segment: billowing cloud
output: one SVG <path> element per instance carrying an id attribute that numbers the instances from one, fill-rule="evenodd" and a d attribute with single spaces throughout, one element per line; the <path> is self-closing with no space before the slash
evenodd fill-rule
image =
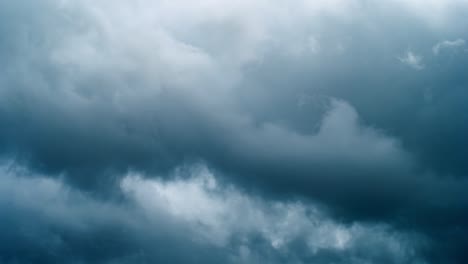
<path id="1" fill-rule="evenodd" d="M 321 1 L 197 1 L 108 1 L 42 0 L 31 3 L 23 0 L 0 3 L 0 158 L 12 163 L 13 171 L 4 170 L 3 209 L 9 217 L 2 230 L 13 224 L 19 231 L 9 231 L 8 236 L 15 241 L 11 247 L 0 246 L 0 262 L 61 262 L 69 254 L 74 263 L 164 262 L 329 263 L 462 263 L 466 257 L 468 211 L 466 150 L 468 78 L 465 72 L 468 55 L 464 50 L 468 20 L 464 14 L 468 7 L 468 1 Z M 167 243 L 178 250 L 152 254 L 151 247 Z M 29 219 L 36 216 L 40 219 L 37 229 Z M 23 195 L 31 188 L 31 196 Z"/>
<path id="2" fill-rule="evenodd" d="M 0 261 L 7 263 L 49 262 L 74 263 L 123 263 L 173 261 L 177 263 L 221 262 L 228 263 L 279 263 L 283 258 L 298 264 L 312 260 L 324 263 L 331 261 L 338 263 L 360 263 L 367 261 L 377 261 L 383 263 L 411 263 L 422 260 L 420 253 L 422 246 L 420 238 L 414 235 L 398 232 L 385 225 L 354 224 L 346 225 L 329 218 L 316 206 L 298 201 L 269 201 L 243 193 L 232 186 L 222 186 L 211 172 L 202 166 L 177 169 L 174 180 L 165 181 L 144 179 L 132 173 L 122 180 L 121 185 L 126 202 L 104 201 L 89 197 L 57 180 L 45 178 L 39 175 L 33 175 L 22 168 L 3 166 L 0 202 L 0 211 L 5 217 L 2 223 L 2 244 Z"/>

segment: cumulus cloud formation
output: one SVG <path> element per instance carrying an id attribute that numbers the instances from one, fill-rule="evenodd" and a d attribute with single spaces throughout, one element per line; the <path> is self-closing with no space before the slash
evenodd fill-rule
<path id="1" fill-rule="evenodd" d="M 468 1 L 343 1 L 198 1 L 132 1 L 20 0 L 0 3 L 0 158 L 2 165 L 0 180 L 0 211 L 7 216 L 0 224 L 5 236 L 0 241 L 0 263 L 414 263 L 465 263 L 468 240 L 468 173 L 466 139 L 468 131 L 466 66 L 468 54 L 465 49 Z"/>
<path id="2" fill-rule="evenodd" d="M 0 207 L 6 226 L 2 227 L 1 263 L 52 263 L 128 263 L 178 261 L 182 263 L 197 263 L 201 261 L 231 263 L 282 263 L 281 259 L 298 263 L 310 261 L 345 263 L 360 263 L 368 261 L 377 261 L 385 263 L 412 263 L 420 260 L 415 250 L 422 246 L 418 236 L 392 230 L 389 226 L 360 224 L 345 225 L 328 217 L 316 206 L 298 201 L 270 201 L 248 195 L 231 186 L 224 186 L 217 182 L 215 177 L 206 167 L 198 166 L 176 170 L 174 180 L 166 181 L 144 179 L 134 174 L 125 176 L 120 185 L 127 200 L 124 204 L 113 201 L 101 201 L 88 197 L 78 190 L 65 186 L 61 181 L 38 175 L 32 175 L 23 168 L 3 166 L 1 171 L 2 177 Z M 374 249 L 372 254 L 362 254 L 370 248 Z M 8 245 L 8 239 L 17 239 Z"/>

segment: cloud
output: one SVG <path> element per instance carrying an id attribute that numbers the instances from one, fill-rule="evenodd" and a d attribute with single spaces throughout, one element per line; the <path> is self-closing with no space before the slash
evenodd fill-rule
<path id="1" fill-rule="evenodd" d="M 208 254 L 210 247 L 204 247 L 196 243 L 186 242 L 181 227 L 170 223 L 168 218 L 161 215 L 146 220 L 144 213 L 135 209 L 131 206 L 113 201 L 104 201 L 90 197 L 86 194 L 68 186 L 57 180 L 38 175 L 33 175 L 21 168 L 2 166 L 1 179 L 0 211 L 3 216 L 1 228 L 2 234 L 0 252 L 0 263 L 49 263 L 53 262 L 68 263 L 122 263 L 172 261 L 176 263 L 216 262 L 220 260 L 222 254 Z M 206 257 L 198 255 L 203 252 L 207 253 Z"/>
<path id="2" fill-rule="evenodd" d="M 392 230 L 389 226 L 361 224 L 345 225 L 329 218 L 316 206 L 296 201 L 270 201 L 243 193 L 232 186 L 223 186 L 206 167 L 199 166 L 177 170 L 175 179 L 167 181 L 147 180 L 133 174 L 125 177 L 121 183 L 123 194 L 131 200 L 124 204 L 114 201 L 102 201 L 91 198 L 57 180 L 49 179 L 39 175 L 33 175 L 21 168 L 3 166 L 0 202 L 0 210 L 4 216 L 2 227 L 3 246 L 0 250 L 0 261 L 22 263 L 30 261 L 41 262 L 80 263 L 119 263 L 172 261 L 176 263 L 216 263 L 220 261 L 227 263 L 277 263 L 280 258 L 287 258 L 295 263 L 303 263 L 312 260 L 317 263 L 327 263 L 332 260 L 338 263 L 357 263 L 365 261 L 378 261 L 382 263 L 411 263 L 420 257 L 415 250 L 419 250 L 421 238 Z M 373 248 L 372 253 L 367 254 L 369 247 Z M 19 256 L 14 252 L 23 252 Z"/>
<path id="3" fill-rule="evenodd" d="M 19 241 L 18 247 L 3 249 L 2 254 L 12 260 L 22 251 L 51 263 L 64 255 L 91 256 L 77 262 L 169 262 L 173 260 L 223 263 L 231 261 L 286 263 L 323 259 L 327 262 L 361 263 L 369 259 L 382 263 L 402 262 L 409 258 L 412 245 L 401 243 L 399 235 L 414 234 L 425 238 L 429 249 L 421 253 L 429 263 L 459 263 L 466 259 L 467 197 L 464 190 L 468 174 L 466 141 L 467 117 L 468 79 L 465 66 L 468 53 L 462 52 L 446 60 L 442 54 L 447 49 L 462 45 L 458 37 L 466 34 L 466 1 L 389 1 L 384 3 L 368 1 L 290 1 L 286 2 L 252 1 L 157 1 L 73 1 L 42 0 L 32 3 L 20 0 L 0 3 L 0 54 L 2 58 L 0 76 L 0 158 L 10 160 L 32 174 L 20 179 L 7 175 L 10 196 L 20 200 L 8 208 L 9 222 L 32 230 L 33 238 L 10 231 Z M 38 211 L 47 212 L 39 227 L 53 227 L 50 247 L 59 253 L 56 258 L 34 235 L 48 237 L 48 228 L 36 228 L 27 220 Z M 165 240 L 184 255 L 170 251 L 162 257 L 145 253 Z M 191 172 L 196 163 L 207 167 L 186 178 L 172 172 L 186 166 Z M 248 216 L 239 220 L 227 208 L 235 208 Z M 94 238 L 110 246 L 103 248 L 88 246 Z M 23 193 L 37 185 L 42 192 L 23 197 Z M 379 244 L 383 247 L 363 251 L 362 243 Z M 401 55 L 395 64 L 395 56 L 410 47 L 414 49 Z M 401 67 L 398 62 L 417 70 L 419 74 Z M 187 239 L 187 235 L 200 238 L 201 243 Z M 168 233 L 156 233 L 160 224 Z M 321 213 L 309 215 L 318 205 Z M 382 240 L 368 237 L 374 231 Z M 64 250 L 61 240 L 71 242 Z M 242 243 L 245 237 L 257 242 Z M 274 225 L 290 221 L 295 224 Z M 142 248 L 147 258 L 138 253 Z"/>
<path id="4" fill-rule="evenodd" d="M 465 41 L 462 39 L 457 39 L 452 41 L 448 40 L 442 41 L 433 46 L 432 50 L 435 55 L 437 55 L 439 54 L 441 50 L 446 49 L 454 48 L 463 46 L 465 45 Z"/>
<path id="5" fill-rule="evenodd" d="M 417 55 L 410 51 L 409 51 L 403 56 L 398 58 L 402 63 L 406 64 L 411 67 L 417 70 L 421 70 L 425 68 L 425 66 L 422 61 L 423 58 L 421 56 Z"/>

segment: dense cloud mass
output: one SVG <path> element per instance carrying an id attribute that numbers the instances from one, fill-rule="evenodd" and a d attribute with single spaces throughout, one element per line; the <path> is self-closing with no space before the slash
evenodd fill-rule
<path id="1" fill-rule="evenodd" d="M 362 263 L 458 264 L 468 262 L 468 149 L 468 104 L 468 44 L 468 0 L 423 1 L 417 0 L 250 1 L 122 0 L 34 0 L 0 1 L 0 163 L 0 263 Z"/>
<path id="2" fill-rule="evenodd" d="M 423 246 L 420 236 L 396 231 L 384 224 L 341 224 L 323 214 L 317 206 L 296 201 L 269 201 L 243 193 L 232 186 L 220 185 L 209 170 L 201 165 L 177 169 L 172 175 L 173 179 L 169 181 L 143 179 L 139 174 L 131 173 L 124 177 L 120 186 L 124 196 L 123 200 L 105 202 L 90 198 L 78 191 L 65 186 L 62 182 L 39 175 L 32 175 L 24 169 L 10 166 L 2 167 L 2 180 L 0 202 L 2 215 L 6 216 L 2 221 L 2 263 L 178 263 L 303 263 L 303 261 L 325 263 L 362 263 L 368 261 L 376 261 L 380 263 L 419 263 L 420 259 L 414 252 Z"/>

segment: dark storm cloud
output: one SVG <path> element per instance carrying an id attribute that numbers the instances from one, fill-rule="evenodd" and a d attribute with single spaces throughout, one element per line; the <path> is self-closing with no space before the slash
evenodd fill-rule
<path id="1" fill-rule="evenodd" d="M 0 3 L 0 50 L 3 69 L 0 73 L 0 155 L 41 173 L 64 178 L 72 186 L 94 194 L 117 190 L 121 179 L 130 170 L 149 176 L 169 177 L 169 171 L 182 165 L 202 162 L 231 182 L 252 193 L 258 192 L 272 199 L 293 197 L 320 202 L 337 218 L 347 221 L 375 221 L 423 234 L 434 247 L 428 254 L 435 263 L 457 263 L 464 259 L 468 217 L 468 196 L 463 192 L 467 185 L 466 138 L 468 122 L 466 113 L 467 79 L 464 71 L 468 57 L 465 45 L 467 21 L 462 11 L 467 9 L 466 1 L 391 1 L 384 3 L 357 1 L 334 1 L 327 3 L 296 1 L 290 4 L 243 1 L 227 4 L 207 1 L 197 6 L 183 0 L 170 2 L 129 2 L 51 1 Z"/>
<path id="2" fill-rule="evenodd" d="M 224 260 L 222 255 L 211 251 L 210 246 L 201 246 L 196 243 L 187 242 L 183 236 L 183 226 L 175 227 L 163 216 L 151 219 L 147 219 L 143 213 L 127 205 L 118 205 L 111 202 L 96 201 L 73 189 L 68 188 L 59 182 L 36 175 L 32 175 L 17 168 L 9 168 L 2 167 L 2 179 L 0 201 L 0 210 L 2 217 L 0 228 L 2 232 L 0 243 L 0 263 L 146 263 L 161 262 L 184 263 L 216 263 Z"/>
<path id="3" fill-rule="evenodd" d="M 64 185 L 59 181 L 32 174 L 21 168 L 4 166 L 1 168 L 0 207 L 1 214 L 0 263 L 182 263 L 307 263 L 311 260 L 315 263 L 360 263 L 367 261 L 377 261 L 381 263 L 411 263 L 421 260 L 417 252 L 421 247 L 420 238 L 410 234 L 401 233 L 381 225 L 345 225 L 335 222 L 310 205 L 294 202 L 270 202 L 246 195 L 233 188 L 218 185 L 208 170 L 191 168 L 189 178 L 166 182 L 146 180 L 134 176 L 127 176 L 121 186 L 126 198 L 125 202 L 93 200 L 77 190 Z M 239 214 L 243 214 L 243 222 L 238 222 Z M 371 255 L 365 252 L 372 249 Z"/>

